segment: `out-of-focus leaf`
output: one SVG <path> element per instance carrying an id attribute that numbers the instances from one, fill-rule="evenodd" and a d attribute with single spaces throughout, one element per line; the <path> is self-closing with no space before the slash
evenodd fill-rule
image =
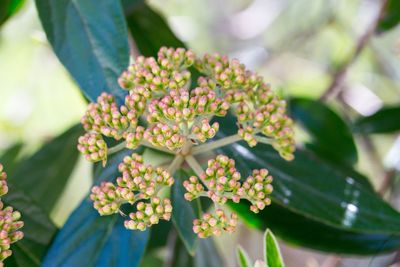
<path id="1" fill-rule="evenodd" d="M 2 0 L 0 4 L 0 25 L 1 25 L 9 18 L 17 12 L 23 5 L 25 1 L 26 0 Z"/>
<path id="2" fill-rule="evenodd" d="M 9 177 L 12 176 L 14 170 L 17 164 L 20 153 L 23 146 L 22 143 L 18 143 L 11 146 L 4 151 L 0 158 L 0 162 L 6 169 L 6 171 Z"/>
<path id="3" fill-rule="evenodd" d="M 387 3 L 384 13 L 377 26 L 377 32 L 379 33 L 384 32 L 393 28 L 399 24 L 400 22 L 400 11 L 399 13 L 400 7 L 400 1 L 396 0 L 388 0 Z"/>
<path id="4" fill-rule="evenodd" d="M 350 129 L 340 116 L 323 103 L 316 100 L 301 98 L 294 98 L 290 100 L 290 109 L 292 117 L 310 134 L 312 141 L 308 144 L 305 145 L 321 157 L 336 163 L 343 164 L 352 165 L 357 162 L 357 149 Z"/>
<path id="5" fill-rule="evenodd" d="M 171 266 L 178 267 L 198 267 L 225 266 L 212 238 L 208 238 L 206 239 L 199 239 L 198 245 L 195 256 L 190 256 L 181 241 L 182 240 L 177 240 L 174 251 L 174 257 Z"/>
<path id="6" fill-rule="evenodd" d="M 84 132 L 80 125 L 76 125 L 46 144 L 37 152 L 32 156 L 19 163 L 13 175 L 9 175 L 9 181 L 17 184 L 20 189 L 28 193 L 36 203 L 40 203 L 42 209 L 49 214 L 63 191 L 66 184 L 74 168 L 78 158 L 79 153 L 76 147 L 78 137 Z"/>
<path id="7" fill-rule="evenodd" d="M 56 237 L 43 262 L 43 266 L 77 266 L 75 267 L 97 266 L 134 267 L 139 266 L 142 257 L 149 237 L 149 231 L 134 231 L 128 230 L 124 227 L 123 220 L 120 214 L 116 214 L 109 216 L 100 216 L 97 211 L 93 208 L 93 204 L 89 199 L 89 197 L 85 197 L 79 207 L 74 211 Z M 109 158 L 107 165 L 96 181 L 110 181 L 114 179 L 118 176 L 118 165 L 122 160 L 131 151 L 123 151 Z"/>
<path id="8" fill-rule="evenodd" d="M 195 212 L 190 202 L 187 201 L 184 197 L 185 190 L 182 184 L 183 181 L 189 177 L 183 170 L 178 170 L 174 176 L 176 180 L 173 186 L 171 196 L 172 194 L 172 203 L 173 207 L 172 220 L 179 235 L 188 251 L 192 255 L 194 256 L 197 245 L 197 241 L 198 239 L 196 235 L 193 231 L 193 221 L 196 217 Z"/>
<path id="9" fill-rule="evenodd" d="M 41 203 L 38 203 L 31 199 L 26 192 L 20 190 L 17 185 L 12 181 L 8 181 L 9 193 L 2 197 L 2 201 L 7 205 L 9 205 L 21 212 L 24 223 L 22 230 L 24 233 L 24 238 L 12 245 L 13 254 L 6 262 L 6 266 L 31 267 L 40 266 L 41 261 L 57 230 L 56 226 L 51 221 L 45 212 L 41 209 Z"/>
<path id="10" fill-rule="evenodd" d="M 194 258 L 194 263 L 195 267 L 199 267 L 220 266 L 225 266 L 212 238 L 207 238 L 205 239 L 199 239 L 198 245 L 198 249 L 196 250 L 196 254 Z"/>
<path id="11" fill-rule="evenodd" d="M 268 229 L 267 230 L 264 237 L 264 261 L 266 262 L 267 266 L 268 267 L 284 267 L 284 265 L 280 250 L 279 245 L 275 237 L 272 232 Z"/>
<path id="12" fill-rule="evenodd" d="M 251 267 L 253 266 L 252 262 L 249 257 L 247 253 L 242 247 L 238 246 L 237 251 L 237 259 L 240 266 L 241 267 Z"/>
<path id="13" fill-rule="evenodd" d="M 163 18 L 144 3 L 138 3 L 131 10 L 127 10 L 128 15 L 127 20 L 128 26 L 137 47 L 141 54 L 145 56 L 156 56 L 158 51 L 162 46 L 173 47 L 185 47 L 185 45 L 174 35 L 164 18 Z"/>
<path id="14" fill-rule="evenodd" d="M 58 57 L 71 74 L 87 97 L 92 101 L 104 91 L 110 92 L 120 100 L 122 100 L 124 95 L 124 91 L 120 89 L 117 80 L 121 73 L 127 66 L 129 62 L 129 52 L 127 28 L 123 12 L 120 1 L 66 0 L 36 0 L 36 4 L 40 18 L 48 39 Z"/>
<path id="15" fill-rule="evenodd" d="M 395 107 L 385 107 L 381 109 L 372 115 L 367 117 L 363 117 L 355 121 L 354 126 L 354 131 L 358 132 L 369 133 L 388 133 L 395 132 L 400 130 L 400 105 Z"/>
<path id="16" fill-rule="evenodd" d="M 150 231 L 150 235 L 148 244 L 146 250 L 146 252 L 163 247 L 168 244 L 167 243 L 169 234 L 172 228 L 172 222 L 170 221 L 161 220 L 158 224 L 151 226 Z"/>
<path id="17" fill-rule="evenodd" d="M 298 214 L 284 207 L 273 202 L 271 206 L 267 207 L 257 215 L 249 210 L 249 205 L 244 203 L 236 204 L 230 203 L 230 207 L 237 212 L 241 220 L 245 222 L 247 226 L 263 230 L 269 228 L 278 236 L 287 242 L 295 245 L 332 253 L 348 254 L 352 255 L 356 254 L 363 255 L 375 255 L 386 252 L 395 250 L 400 247 L 400 235 L 383 233 L 357 232 L 346 230 L 328 225 L 307 217 Z"/>
<path id="18" fill-rule="evenodd" d="M 245 144 L 242 142 L 221 148 L 218 151 L 234 159 L 237 167 L 244 175 L 249 175 L 253 169 L 267 168 L 274 177 L 272 199 L 275 203 L 280 204 L 290 210 L 331 226 L 354 231 L 375 233 L 400 234 L 400 214 L 391 207 L 369 188 L 360 182 L 361 178 L 353 176 L 354 172 L 347 174 L 343 171 L 336 171 L 335 167 L 319 160 L 305 151 L 298 149 L 293 161 L 284 161 L 270 146 L 259 144 L 255 148 L 250 148 Z M 228 135 L 235 130 L 235 124 L 227 118 L 220 127 L 220 133 Z"/>

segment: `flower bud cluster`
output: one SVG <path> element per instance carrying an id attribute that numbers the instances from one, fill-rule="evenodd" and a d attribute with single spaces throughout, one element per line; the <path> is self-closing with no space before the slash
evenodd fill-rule
<path id="1" fill-rule="evenodd" d="M 200 179 L 194 176 L 190 177 L 188 180 L 184 181 L 183 185 L 187 191 L 185 194 L 185 198 L 190 201 L 202 196 L 208 197 L 214 202 L 220 205 L 225 204 L 229 199 L 236 203 L 240 202 L 240 199 L 246 199 L 251 202 L 250 210 L 256 213 L 263 209 L 272 202 L 269 197 L 273 189 L 271 184 L 272 178 L 266 169 L 254 170 L 251 176 L 247 177 L 245 181 L 241 183 L 241 174 L 236 170 L 234 160 L 223 155 L 219 155 L 215 159 L 208 160 L 208 167 L 205 172 L 200 175 Z M 200 224 L 196 221 L 195 226 Z"/>
<path id="2" fill-rule="evenodd" d="M 171 187 L 174 182 L 174 180 L 170 173 L 162 168 L 155 168 L 150 165 L 144 165 L 142 157 L 136 154 L 133 154 L 124 158 L 118 168 L 122 175 L 116 179 L 116 185 L 110 182 L 104 182 L 99 186 L 93 186 L 90 198 L 92 199 L 94 207 L 98 211 L 100 215 L 110 215 L 119 211 L 122 204 L 127 203 L 132 205 L 136 203 L 137 212 L 130 215 L 131 220 L 125 222 L 125 226 L 130 229 L 135 229 L 144 230 L 147 226 L 158 223 L 159 219 L 169 220 L 171 215 L 172 207 L 168 198 L 161 199 L 156 195 L 163 187 Z M 151 203 L 146 203 L 140 200 L 149 200 Z"/>
<path id="3" fill-rule="evenodd" d="M 268 85 L 264 83 L 262 77 L 246 69 L 244 65 L 239 63 L 236 59 L 230 60 L 225 56 L 220 56 L 219 54 L 211 55 L 206 54 L 202 59 L 197 59 L 195 66 L 202 72 L 209 76 L 216 84 L 215 86 L 222 89 L 225 93 L 225 99 L 234 107 L 233 109 L 236 113 L 240 127 L 238 134 L 251 146 L 255 146 L 257 142 L 255 135 L 259 132 L 273 139 L 273 147 L 280 153 L 282 157 L 288 160 L 293 159 L 294 145 L 294 139 L 292 127 L 292 120 L 285 114 L 286 110 L 286 106 L 285 102 L 280 100 L 272 91 Z M 207 79 L 201 79 L 201 84 L 208 83 Z"/>
<path id="4" fill-rule="evenodd" d="M 126 146 L 132 149 L 136 148 L 143 137 L 144 129 L 142 126 L 138 126 L 138 119 L 145 109 L 145 98 L 139 94 L 132 92 L 125 97 L 125 105 L 118 107 L 114 97 L 111 95 L 103 93 L 99 96 L 96 103 L 90 103 L 86 112 L 81 121 L 82 124 L 87 133 L 79 138 L 78 143 L 78 150 L 91 162 L 102 161 L 105 163 L 107 156 L 107 146 L 102 136 L 111 137 L 117 140 L 123 138 L 127 141 Z"/>
<path id="5" fill-rule="evenodd" d="M 2 262 L 13 253 L 10 249 L 11 244 L 23 238 L 23 233 L 19 229 L 23 227 L 24 223 L 20 221 L 21 215 L 18 211 L 14 211 L 14 210 L 11 206 L 5 207 L 2 201 L 0 199 L 0 264 L 2 267 Z M 8 191 L 6 180 L 7 174 L 3 171 L 3 167 L 0 163 L 0 196 L 5 195 Z"/>
<path id="6" fill-rule="evenodd" d="M 119 79 L 120 86 L 128 90 L 140 90 L 145 91 L 147 95 L 151 96 L 154 94 L 162 94 L 168 91 L 168 89 L 177 89 L 187 87 L 190 80 L 191 75 L 187 68 L 194 64 L 195 54 L 190 50 L 186 50 L 182 48 L 175 49 L 163 47 L 159 50 L 157 60 L 152 57 L 146 58 L 140 55 L 128 68 L 121 76 Z"/>
<path id="7" fill-rule="evenodd" d="M 202 219 L 195 219 L 193 223 L 193 231 L 201 238 L 205 238 L 213 235 L 216 236 L 220 236 L 224 230 L 229 233 L 233 233 L 235 231 L 237 224 L 237 214 L 233 212 L 229 218 L 222 209 L 217 209 L 214 214 L 207 213 L 203 214 Z"/>
<path id="8" fill-rule="evenodd" d="M 166 220 L 170 220 L 172 213 L 172 206 L 170 200 L 166 198 L 162 200 L 157 197 L 153 197 L 150 199 L 150 203 L 139 202 L 137 205 L 137 211 L 129 214 L 130 220 L 125 220 L 125 226 L 127 229 L 144 231 L 148 227 L 155 224 L 158 224 L 160 219 Z"/>
<path id="9" fill-rule="evenodd" d="M 262 77 L 248 70 L 236 59 L 231 60 L 227 57 L 218 55 L 206 55 L 202 58 L 196 58 L 192 51 L 180 48 L 176 49 L 162 47 L 159 52 L 157 58 L 139 56 L 121 76 L 119 80 L 120 85 L 129 91 L 122 106 L 118 106 L 113 96 L 104 93 L 98 98 L 97 103 L 91 103 L 82 121 L 85 130 L 92 134 L 96 134 L 96 138 L 82 138 L 80 144 L 80 151 L 86 155 L 90 161 L 106 160 L 104 143 L 100 142 L 101 148 L 86 142 L 95 140 L 99 141 L 104 136 L 111 137 L 117 140 L 125 139 L 127 148 L 134 149 L 140 145 L 143 139 L 156 147 L 165 147 L 170 150 L 176 151 L 183 147 L 185 143 L 189 141 L 195 144 L 205 142 L 215 136 L 219 129 L 219 123 L 211 123 L 211 119 L 215 116 L 226 116 L 229 109 L 237 116 L 239 128 L 238 133 L 250 146 L 254 146 L 260 141 L 257 134 L 262 134 L 271 140 L 272 145 L 285 159 L 289 160 L 293 158 L 294 146 L 294 139 L 291 119 L 285 114 L 286 110 L 285 102 L 280 100 L 274 92 L 263 81 Z M 198 79 L 199 87 L 190 90 L 189 86 L 191 75 L 188 68 L 193 65 L 206 75 Z M 148 124 L 139 126 L 139 118 L 143 115 L 147 120 Z"/>
<path id="10" fill-rule="evenodd" d="M 96 103 L 90 103 L 82 121 L 86 134 L 78 139 L 78 150 L 84 154 L 89 161 L 102 161 L 106 163 L 107 153 L 112 153 L 123 147 L 134 149 L 141 145 L 178 155 L 171 165 L 171 171 L 179 168 L 183 161 L 193 154 L 203 153 L 238 140 L 237 136 L 230 136 L 218 143 L 201 145 L 197 149 L 192 146 L 206 142 L 215 137 L 221 125 L 213 121 L 214 116 L 225 117 L 230 112 L 237 117 L 238 136 L 247 142 L 251 147 L 260 142 L 269 143 L 287 160 L 293 159 L 294 147 L 293 122 L 286 114 L 286 105 L 263 81 L 262 77 L 247 69 L 237 60 L 215 54 L 197 58 L 192 51 L 179 48 L 175 49 L 162 47 L 156 58 L 140 56 L 136 58 L 118 80 L 120 86 L 128 91 L 123 104 L 119 106 L 114 96 L 104 93 L 99 96 Z M 95 207 L 101 215 L 108 215 L 120 212 L 121 205 L 128 203 L 136 207 L 137 211 L 130 214 L 125 224 L 126 228 L 143 230 L 161 219 L 169 220 L 172 208 L 168 198 L 159 199 L 159 192 L 162 188 L 169 187 L 175 182 L 170 173 L 163 169 L 144 164 L 140 156 L 134 154 L 130 157 L 126 157 L 119 166 L 121 176 L 117 178 L 115 183 L 106 182 L 92 188 L 91 198 Z M 242 182 L 240 173 L 236 169 L 234 160 L 222 155 L 208 161 L 208 169 L 198 177 L 191 177 L 183 183 L 187 191 L 185 198 L 190 201 L 201 196 L 210 198 L 218 205 L 223 205 L 229 200 L 236 202 L 247 198 L 251 203 L 251 210 L 256 213 L 270 203 L 271 184 L 272 178 L 265 169 L 254 170 L 252 175 Z M 232 232 L 236 223 L 236 214 L 232 214 L 229 219 L 219 208 L 215 214 L 207 214 L 195 222 L 194 231 L 200 236 L 218 235 L 222 230 Z M 195 68 L 204 74 L 198 80 L 196 88 L 191 88 L 191 74 L 188 68 Z M 108 149 L 104 137 L 112 138 L 122 143 L 116 147 Z"/>
<path id="11" fill-rule="evenodd" d="M 225 116 L 229 107 L 229 103 L 221 98 L 217 97 L 216 93 L 208 87 L 199 87 L 194 89 L 190 92 L 186 89 L 172 90 L 166 95 L 158 99 L 153 99 L 148 106 L 148 112 L 147 121 L 154 124 L 147 129 L 144 135 L 145 139 L 155 146 L 164 146 L 171 150 L 175 150 L 182 147 L 188 139 L 196 141 L 204 142 L 208 139 L 213 138 L 219 129 L 219 123 L 210 124 L 209 118 L 213 116 Z"/>
<path id="12" fill-rule="evenodd" d="M 77 147 L 80 152 L 85 155 L 86 160 L 93 162 L 101 161 L 105 162 L 107 157 L 107 146 L 105 142 L 100 134 L 92 133 L 87 133 L 82 136 L 79 137 L 78 141 L 78 145 Z"/>

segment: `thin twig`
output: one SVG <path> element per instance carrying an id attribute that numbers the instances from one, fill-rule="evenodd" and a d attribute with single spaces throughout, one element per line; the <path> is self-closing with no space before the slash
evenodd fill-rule
<path id="1" fill-rule="evenodd" d="M 107 155 L 109 155 L 113 154 L 122 150 L 126 147 L 126 142 L 124 142 L 126 141 L 122 142 L 117 145 L 107 149 Z"/>
<path id="2" fill-rule="evenodd" d="M 173 227 L 172 227 L 168 236 L 167 243 L 167 253 L 165 263 L 164 262 L 164 267 L 174 267 L 172 266 L 174 258 L 175 250 L 177 239 L 177 233 Z"/>
<path id="3" fill-rule="evenodd" d="M 201 177 L 202 173 L 204 172 L 201 166 L 195 158 L 191 155 L 187 155 L 185 158 L 185 160 L 187 163 L 192 169 L 196 174 L 197 176 Z"/>
<path id="4" fill-rule="evenodd" d="M 181 155 L 176 155 L 175 157 L 168 168 L 167 169 L 170 174 L 173 175 L 178 168 L 179 170 L 179 168 L 182 164 L 184 160 L 184 157 Z"/>
<path id="5" fill-rule="evenodd" d="M 164 152 L 170 154 L 175 154 L 175 152 L 163 147 L 159 147 L 155 146 L 148 142 L 143 140 L 143 141 L 140 142 L 140 145 L 142 145 L 152 149 Z"/>
<path id="6" fill-rule="evenodd" d="M 220 139 L 216 141 L 207 143 L 193 148 L 192 151 L 192 155 L 195 155 L 207 152 L 217 148 L 225 146 L 236 142 L 242 140 L 242 139 L 239 135 L 235 134 L 234 135 L 228 136 Z"/>
<path id="7" fill-rule="evenodd" d="M 381 4 L 378 15 L 376 17 L 371 23 L 367 29 L 364 33 L 358 40 L 356 44 L 356 47 L 354 52 L 348 59 L 334 74 L 333 79 L 331 83 L 327 89 L 320 98 L 320 100 L 324 101 L 328 100 L 328 98 L 336 96 L 340 92 L 342 83 L 343 83 L 347 72 L 350 66 L 355 62 L 375 31 L 380 19 L 384 13 L 386 6 L 387 0 L 381 0 Z"/>

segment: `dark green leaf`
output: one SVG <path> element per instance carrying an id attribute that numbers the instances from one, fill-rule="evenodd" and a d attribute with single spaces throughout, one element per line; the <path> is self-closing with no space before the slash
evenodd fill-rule
<path id="1" fill-rule="evenodd" d="M 225 266 L 212 238 L 208 238 L 204 239 L 200 239 L 199 242 L 195 257 L 194 256 L 195 267 L 200 267 L 221 266 Z"/>
<path id="2" fill-rule="evenodd" d="M 379 196 L 366 188 L 352 177 L 343 175 L 309 155 L 304 151 L 298 150 L 295 155 L 295 160 L 288 162 L 280 158 L 278 154 L 266 145 L 259 145 L 255 148 L 249 149 L 246 145 L 236 144 L 221 150 L 227 155 L 235 159 L 237 168 L 248 175 L 252 169 L 267 168 L 274 178 L 272 200 L 290 209 L 303 215 L 336 227 L 358 231 L 393 233 L 400 233 L 400 214 L 383 201 Z"/>
<path id="3" fill-rule="evenodd" d="M 50 266 L 72 266 L 76 267 L 99 266 L 132 267 L 139 266 L 142 257 L 149 237 L 149 231 L 144 232 L 127 230 L 123 224 L 123 218 L 118 214 L 103 217 L 98 214 L 89 198 L 85 197 L 80 206 L 75 210 L 57 236 L 46 256 L 43 263 L 43 267 Z M 123 151 L 109 158 L 107 165 L 101 174 L 96 180 L 97 182 L 114 180 L 118 175 L 118 165 L 126 155 L 132 151 Z"/>
<path id="4" fill-rule="evenodd" d="M 400 247 L 400 234 L 395 234 L 356 232 L 342 229 L 325 224 L 298 214 L 284 207 L 273 202 L 272 205 L 266 208 L 258 214 L 251 212 L 248 205 L 244 203 L 236 204 L 230 204 L 231 208 L 239 214 L 240 219 L 244 221 L 249 227 L 253 227 L 262 230 L 269 228 L 278 236 L 287 242 L 295 245 L 332 253 L 348 254 L 373 255 L 395 250 Z"/>
<path id="5" fill-rule="evenodd" d="M 267 228 L 264 238 L 264 261 L 266 262 L 267 266 L 268 267 L 283 267 L 284 265 L 280 250 L 279 245 L 275 237 L 272 232 L 268 229 Z"/>
<path id="6" fill-rule="evenodd" d="M 21 142 L 11 146 L 4 151 L 0 158 L 0 162 L 4 167 L 9 177 L 12 176 L 13 173 L 16 166 L 17 165 L 20 153 L 23 146 Z"/>
<path id="7" fill-rule="evenodd" d="M 312 139 L 310 144 L 306 144 L 308 148 L 312 150 L 321 157 L 336 163 L 343 163 L 351 166 L 357 162 L 357 151 L 352 134 L 346 123 L 342 120 L 343 119 L 327 106 L 319 101 L 305 98 L 294 98 L 290 100 L 290 106 L 291 116 L 308 132 Z"/>
<path id="8" fill-rule="evenodd" d="M 354 124 L 354 129 L 356 132 L 371 133 L 388 133 L 395 132 L 400 130 L 400 105 L 395 107 L 385 107 L 378 111 L 374 114 L 370 116 L 361 118 L 357 120 Z"/>
<path id="9" fill-rule="evenodd" d="M 400 11 L 399 13 L 400 7 L 400 1 L 396 0 L 388 0 L 386 6 L 384 13 L 377 26 L 377 32 L 379 33 L 384 32 L 393 28 L 399 24 L 400 22 Z"/>
<path id="10" fill-rule="evenodd" d="M 173 47 L 185 47 L 185 45 L 174 35 L 164 18 L 163 18 L 144 3 L 138 3 L 128 10 L 127 22 L 131 33 L 135 41 L 136 46 L 142 55 L 147 56 L 156 56 L 158 51 L 162 46 Z M 130 1 L 135 3 L 139 1 L 137 1 Z"/>
<path id="11" fill-rule="evenodd" d="M 212 238 L 205 239 L 199 239 L 198 246 L 196 250 L 196 256 L 190 256 L 179 238 L 175 245 L 174 253 L 174 257 L 171 266 L 178 267 L 212 267 L 216 266 L 220 267 L 225 266 Z"/>
<path id="12" fill-rule="evenodd" d="M 18 187 L 28 193 L 31 198 L 39 204 L 45 212 L 50 213 L 64 189 L 65 186 L 74 168 L 78 158 L 79 153 L 76 147 L 78 137 L 84 132 L 80 125 L 76 125 L 51 141 L 45 145 L 31 157 L 27 158 L 19 163 L 13 175 L 9 175 L 9 181 L 18 184 Z"/>
<path id="13" fill-rule="evenodd" d="M 244 175 L 250 174 L 252 169 L 267 168 L 274 178 L 272 200 L 290 210 L 306 217 L 334 227 L 361 233 L 392 234 L 400 234 L 400 214 L 393 209 L 368 187 L 360 182 L 361 178 L 354 176 L 355 172 L 347 174 L 343 171 L 338 171 L 330 165 L 319 160 L 305 151 L 298 149 L 294 160 L 289 162 L 284 160 L 269 146 L 260 144 L 251 149 L 243 142 L 222 148 L 219 151 L 235 159 L 237 167 Z M 235 132 L 234 126 L 228 117 L 222 125 L 220 132 L 226 133 Z"/>
<path id="14" fill-rule="evenodd" d="M 26 0 L 2 0 L 0 4 L 0 25 L 4 23 L 4 22 L 18 11 L 23 5 L 25 1 Z"/>
<path id="15" fill-rule="evenodd" d="M 168 241 L 168 237 L 170 232 L 172 228 L 172 222 L 170 221 L 161 220 L 158 224 L 151 226 L 150 231 L 150 235 L 148 244 L 146 250 L 146 252 L 166 246 Z"/>
<path id="16" fill-rule="evenodd" d="M 247 253 L 242 247 L 238 246 L 237 251 L 237 259 L 240 266 L 241 267 L 251 267 L 253 266 L 252 262 L 249 257 Z"/>
<path id="17" fill-rule="evenodd" d="M 178 170 L 174 176 L 176 180 L 173 186 L 171 196 L 172 194 L 172 201 L 173 209 L 172 220 L 179 235 L 188 251 L 192 255 L 194 256 L 197 245 L 197 241 L 198 239 L 196 235 L 192 230 L 193 226 L 193 220 L 196 219 L 195 212 L 190 202 L 187 201 L 184 197 L 185 190 L 182 183 L 188 176 L 183 170 Z"/>
<path id="18" fill-rule="evenodd" d="M 40 263 L 57 229 L 46 214 L 41 208 L 41 203 L 37 203 L 24 192 L 19 189 L 12 181 L 8 181 L 9 189 L 8 194 L 2 197 L 2 201 L 7 205 L 9 205 L 21 212 L 24 223 L 22 230 L 24 233 L 24 238 L 16 243 L 12 245 L 13 254 L 10 259 L 7 259 L 6 265 L 8 261 L 12 262 L 14 266 L 25 267 L 29 267 L 40 266 Z"/>
<path id="19" fill-rule="evenodd" d="M 120 89 L 117 80 L 121 73 L 127 66 L 129 62 L 129 50 L 126 24 L 121 6 L 120 1 L 66 0 L 36 0 L 37 9 L 44 29 L 48 39 L 58 57 L 68 70 L 84 92 L 87 97 L 93 102 L 102 91 L 107 91 L 116 96 L 119 100 L 123 99 L 124 91 Z"/>

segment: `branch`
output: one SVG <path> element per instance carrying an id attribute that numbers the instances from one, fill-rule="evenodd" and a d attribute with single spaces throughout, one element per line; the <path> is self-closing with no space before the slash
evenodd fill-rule
<path id="1" fill-rule="evenodd" d="M 182 164 L 184 160 L 184 157 L 181 155 L 176 155 L 175 157 L 168 168 L 167 169 L 170 174 L 173 175 L 178 168 L 179 170 L 179 168 Z"/>
<path id="2" fill-rule="evenodd" d="M 235 134 L 230 136 L 219 139 L 219 140 L 203 144 L 199 146 L 195 147 L 193 147 L 192 151 L 192 155 L 195 155 L 210 151 L 214 149 L 228 145 L 236 142 L 242 140 L 242 139 L 239 135 Z"/>
<path id="3" fill-rule="evenodd" d="M 334 97 L 340 92 L 342 83 L 344 82 L 346 74 L 348 70 L 351 66 L 358 58 L 360 54 L 374 33 L 379 21 L 383 15 L 387 4 L 387 0 L 381 0 L 381 5 L 379 9 L 379 13 L 378 14 L 361 37 L 358 39 L 354 53 L 348 59 L 336 72 L 333 77 L 333 79 L 330 85 L 322 95 L 320 98 L 321 101 L 327 101 L 330 97 Z"/>
<path id="4" fill-rule="evenodd" d="M 124 141 L 120 143 L 119 144 L 112 147 L 107 150 L 107 155 L 109 155 L 113 154 L 122 150 L 126 147 L 126 142 Z"/>
<path id="5" fill-rule="evenodd" d="M 204 171 L 201 166 L 195 158 L 191 155 L 187 155 L 185 158 L 185 160 L 187 163 L 189 165 L 199 178 L 200 178 L 202 174 Z"/>

